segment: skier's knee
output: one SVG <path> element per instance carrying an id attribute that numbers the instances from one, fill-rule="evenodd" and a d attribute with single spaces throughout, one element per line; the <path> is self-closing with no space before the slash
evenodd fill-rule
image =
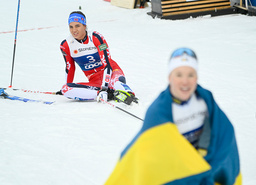
<path id="1" fill-rule="evenodd" d="M 125 84 L 126 84 L 126 78 L 124 76 L 120 76 L 118 79 L 119 81 Z"/>

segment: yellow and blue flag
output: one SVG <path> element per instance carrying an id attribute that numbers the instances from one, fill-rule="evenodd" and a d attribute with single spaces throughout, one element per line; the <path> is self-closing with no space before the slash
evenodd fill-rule
<path id="1" fill-rule="evenodd" d="M 172 100 L 169 87 L 161 93 L 148 109 L 142 128 L 121 154 L 121 156 L 114 170 L 104 185 L 212 185 L 216 184 L 229 185 L 241 185 L 242 183 L 240 171 L 239 158 L 235 135 L 233 127 L 227 117 L 215 102 L 210 91 L 203 89 L 199 84 L 196 90 L 197 95 L 203 98 L 206 102 L 209 114 L 209 118 L 204 126 L 204 130 L 200 139 L 199 144 L 200 149 L 204 149 L 207 153 L 204 157 L 180 134 L 175 124 L 173 124 L 172 109 Z"/>

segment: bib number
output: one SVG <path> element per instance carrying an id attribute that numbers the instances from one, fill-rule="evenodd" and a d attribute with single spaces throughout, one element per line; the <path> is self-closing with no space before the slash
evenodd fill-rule
<path id="1" fill-rule="evenodd" d="M 90 63 L 95 62 L 97 60 L 93 57 L 95 56 L 90 56 L 92 55 L 88 56 L 87 55 L 87 59 L 88 59 Z"/>

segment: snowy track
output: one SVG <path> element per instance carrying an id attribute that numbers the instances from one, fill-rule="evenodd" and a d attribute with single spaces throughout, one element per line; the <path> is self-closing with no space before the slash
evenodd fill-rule
<path id="1" fill-rule="evenodd" d="M 210 18 L 206 17 L 176 21 L 153 19 L 146 14 L 151 8 L 130 10 L 115 7 L 103 0 L 78 0 L 70 1 L 66 0 L 44 1 L 21 0 L 19 30 L 27 30 L 18 34 L 13 83 L 13 87 L 27 89 L 43 91 L 58 91 L 65 81 L 65 64 L 59 48 L 61 41 L 67 37 L 69 33 L 67 22 L 67 18 L 70 12 L 76 10 L 81 6 L 83 11 L 86 15 L 89 29 L 98 31 L 105 37 L 109 45 L 112 58 L 118 62 L 125 72 L 129 84 L 140 100 L 140 105 L 122 107 L 143 119 L 147 108 L 155 98 L 167 86 L 167 61 L 172 51 L 178 47 L 184 46 L 193 48 L 199 57 L 199 83 L 212 91 L 217 102 L 227 115 L 234 125 L 240 153 L 244 185 L 256 185 L 256 163 L 255 159 L 256 153 L 255 143 L 256 139 L 256 66 L 255 62 L 256 50 L 256 18 L 243 15 L 233 15 Z M 111 172 L 117 161 L 120 153 L 141 127 L 142 122 L 112 107 L 94 102 L 80 102 L 69 100 L 61 96 L 38 94 L 27 94 L 15 91 L 13 95 L 28 96 L 32 99 L 41 99 L 47 101 L 56 101 L 51 105 L 45 105 L 41 103 L 27 103 L 0 99 L 0 184 L 7 185 L 85 185 L 96 185 L 103 184 Z M 0 35 L 1 47 L 0 87 L 8 87 L 10 80 L 14 33 L 2 33 L 15 30 L 17 1 L 0 1 Z M 75 81 L 84 81 L 83 73 L 79 72 L 75 77 Z M 46 27 L 51 29 L 37 29 Z"/>

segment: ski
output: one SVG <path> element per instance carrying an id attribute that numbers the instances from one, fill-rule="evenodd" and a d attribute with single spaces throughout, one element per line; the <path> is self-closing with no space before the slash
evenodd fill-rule
<path id="1" fill-rule="evenodd" d="M 25 89 L 21 89 L 11 88 L 0 88 L 0 89 L 4 89 L 5 90 L 10 89 L 16 91 L 20 91 L 28 93 L 37 93 L 44 94 L 59 95 L 63 95 L 59 92 L 61 91 L 56 92 L 52 92 L 48 91 L 50 92 L 38 91 Z"/>
<path id="2" fill-rule="evenodd" d="M 55 102 L 47 101 L 39 100 L 35 100 L 27 98 L 17 96 L 13 96 L 9 95 L 5 92 L 3 88 L 1 88 L 0 91 L 0 98 L 12 100 L 16 100 L 26 102 L 40 102 L 45 104 L 49 104 L 49 105 L 54 103 Z"/>

